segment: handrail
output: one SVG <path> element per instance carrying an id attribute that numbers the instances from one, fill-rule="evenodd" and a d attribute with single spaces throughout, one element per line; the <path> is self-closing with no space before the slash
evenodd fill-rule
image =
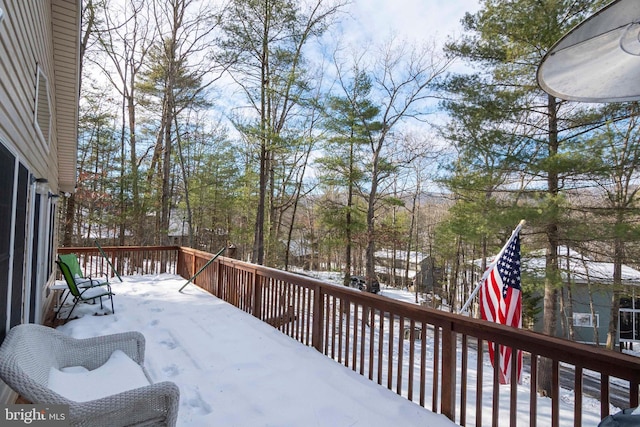
<path id="1" fill-rule="evenodd" d="M 623 380 L 629 383 L 627 407 L 637 407 L 640 378 L 640 362 L 636 357 L 525 330 L 518 329 L 399 301 L 300 275 L 224 257 L 220 257 L 193 280 L 194 284 L 277 328 L 282 332 L 306 345 L 311 346 L 349 368 L 431 410 L 443 414 L 462 425 L 496 425 L 502 411 L 510 411 L 510 425 L 516 425 L 516 413 L 528 413 L 530 425 L 560 425 L 560 368 L 569 368 L 573 373 L 574 405 L 571 416 L 574 426 L 582 426 L 582 403 L 587 396 L 581 388 L 586 377 L 595 378 L 600 388 L 600 418 L 608 416 L 611 397 L 610 389 L 613 379 Z M 533 385 L 540 373 L 542 359 L 549 359 L 552 372 L 552 393 L 549 411 L 538 410 L 549 401 L 538 397 L 535 388 L 531 386 L 528 408 L 519 407 L 517 383 L 502 387 L 498 382 L 497 371 L 489 366 L 486 375 L 483 371 L 490 343 L 521 350 L 528 355 L 525 362 Z M 116 266 L 141 265 L 149 268 L 149 273 L 157 272 L 159 260 L 175 263 L 168 271 L 189 279 L 211 259 L 212 254 L 184 247 L 104 247 Z M 490 392 L 493 405 L 491 421 L 482 420 L 483 400 Z M 74 252 L 84 259 L 91 260 L 92 248 L 60 248 L 59 252 Z M 467 372 L 474 353 L 477 361 L 475 368 L 478 378 L 472 381 Z M 508 392 L 510 408 L 499 408 L 498 397 Z M 146 260 L 133 260 L 140 254 L 145 254 Z"/>
<path id="2" fill-rule="evenodd" d="M 92 276 L 101 276 L 114 277 L 114 272 L 118 271 L 120 275 L 171 273 L 176 273 L 179 246 L 157 246 L 153 247 L 143 246 L 105 246 L 100 248 L 94 247 L 58 247 L 58 254 L 76 253 L 85 274 Z"/>

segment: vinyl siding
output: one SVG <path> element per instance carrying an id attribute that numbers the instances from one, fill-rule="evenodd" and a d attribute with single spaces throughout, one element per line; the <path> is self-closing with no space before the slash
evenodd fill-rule
<path id="1" fill-rule="evenodd" d="M 22 0 L 3 1 L 5 15 L 4 20 L 0 26 L 0 57 L 5 58 L 0 63 L 0 79 L 3 83 L 1 90 L 1 101 L 6 114 L 0 122 L 0 136 L 10 146 L 20 159 L 26 163 L 35 175 L 49 179 L 50 184 L 56 184 L 57 180 L 56 171 L 50 171 L 48 158 L 50 151 L 39 136 L 34 124 L 35 95 L 38 65 L 50 81 L 53 74 L 52 56 L 45 54 L 51 35 L 47 29 L 51 20 L 48 1 Z M 50 130 L 50 141 L 56 141 L 56 129 L 54 124 Z"/>
<path id="2" fill-rule="evenodd" d="M 36 184 L 31 184 L 29 177 L 46 178 L 49 192 L 54 193 L 74 191 L 76 174 L 79 74 L 79 53 L 81 0 L 0 0 L 0 7 L 4 13 L 0 26 L 0 142 L 21 172 L 12 183 L 11 176 L 3 180 L 6 191 L 0 204 L 5 203 L 13 212 L 8 218 L 11 240 L 8 263 L 11 267 L 0 276 L 0 299 L 3 303 L 2 336 L 8 327 L 21 322 L 41 321 L 45 310 L 52 302 L 47 286 L 53 281 L 53 257 L 57 248 L 51 246 L 55 239 L 49 238 L 54 232 L 56 199 L 48 197 L 46 187 L 36 194 Z M 35 120 L 38 70 L 42 72 L 48 82 L 49 112 L 51 117 L 48 142 L 42 139 Z M 0 382 L 0 403 L 11 403 L 15 394 Z"/>
<path id="3" fill-rule="evenodd" d="M 3 117 L 0 123 L 0 137 L 15 150 L 19 159 L 27 159 L 30 170 L 37 175 L 48 178 L 53 191 L 73 191 L 75 184 L 77 125 L 77 105 L 79 82 L 78 70 L 79 58 L 79 27 L 80 11 L 79 0 L 0 0 L 0 7 L 6 12 L 0 27 L 0 82 L 0 111 Z M 42 141 L 34 125 L 35 93 L 39 66 L 48 80 L 52 119 L 49 142 Z"/>

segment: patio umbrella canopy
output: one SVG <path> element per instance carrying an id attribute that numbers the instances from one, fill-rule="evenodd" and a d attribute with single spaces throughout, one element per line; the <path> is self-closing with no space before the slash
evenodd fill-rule
<path id="1" fill-rule="evenodd" d="M 544 57 L 538 69 L 537 80 L 542 89 L 555 97 L 567 100 L 589 102 L 626 102 L 640 99 L 640 0 L 615 0 L 577 26 L 554 45 Z"/>

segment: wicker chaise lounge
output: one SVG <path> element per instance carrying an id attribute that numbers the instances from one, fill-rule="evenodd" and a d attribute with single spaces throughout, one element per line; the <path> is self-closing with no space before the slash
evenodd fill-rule
<path id="1" fill-rule="evenodd" d="M 174 426 L 177 420 L 179 401 L 179 388 L 172 382 L 151 383 L 148 373 L 143 366 L 145 346 L 144 336 L 138 332 L 129 332 L 85 339 L 74 339 L 52 328 L 34 324 L 22 324 L 14 327 L 10 330 L 0 348 L 0 378 L 24 398 L 34 403 L 69 405 L 70 424 L 74 426 L 108 427 L 138 425 Z M 60 372 L 66 368 L 75 369 L 79 368 L 87 372 L 95 372 L 107 365 L 117 352 L 136 369 L 140 370 L 142 379 L 146 378 L 148 385 L 85 401 L 72 400 L 51 389 L 49 383 L 52 372 Z M 99 393 L 100 381 L 96 381 L 94 390 L 77 390 L 90 396 Z M 130 381 L 131 374 L 122 369 L 120 381 L 123 385 Z M 73 387 L 81 387 L 81 382 L 75 382 Z"/>

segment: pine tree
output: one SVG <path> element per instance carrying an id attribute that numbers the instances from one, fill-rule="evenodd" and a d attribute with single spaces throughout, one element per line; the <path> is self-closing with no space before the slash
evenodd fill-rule
<path id="1" fill-rule="evenodd" d="M 597 5 L 590 1 L 547 1 L 519 0 L 507 2 L 496 0 L 485 0 L 477 13 L 466 15 L 463 22 L 469 34 L 462 40 L 448 44 L 449 51 L 468 60 L 484 78 L 477 79 L 480 98 L 501 100 L 498 104 L 490 103 L 486 113 L 488 117 L 495 112 L 504 119 L 498 128 L 509 135 L 507 142 L 514 141 L 526 148 L 511 159 L 507 156 L 501 159 L 526 172 L 528 176 L 545 183 L 545 192 L 532 192 L 531 199 L 541 214 L 528 222 L 532 226 L 538 226 L 545 236 L 546 256 L 546 274 L 544 290 L 544 303 L 543 332 L 550 335 L 555 335 L 558 315 L 558 291 L 562 285 L 558 265 L 558 247 L 562 238 L 564 198 L 562 192 L 562 178 L 574 172 L 575 164 L 565 162 L 564 152 L 571 149 L 570 139 L 581 131 L 580 126 L 589 123 L 584 110 L 578 110 L 578 115 L 571 111 L 571 106 L 541 91 L 536 83 L 536 70 L 546 51 L 567 31 L 590 14 Z M 551 366 L 540 370 L 538 389 L 543 394 L 551 394 Z M 495 146 L 500 143 L 489 134 L 490 144 Z M 511 169 L 510 174 L 517 173 L 517 169 Z"/>

